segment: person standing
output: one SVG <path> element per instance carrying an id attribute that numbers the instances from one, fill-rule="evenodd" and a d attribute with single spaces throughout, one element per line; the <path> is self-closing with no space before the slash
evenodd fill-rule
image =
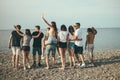
<path id="1" fill-rule="evenodd" d="M 86 38 L 85 49 L 85 51 L 86 49 L 89 54 L 89 58 L 92 64 L 94 65 L 93 53 L 94 47 L 94 41 L 95 35 L 92 30 L 93 29 L 89 28 L 87 29 L 88 35 L 87 33 Z"/>
<path id="2" fill-rule="evenodd" d="M 68 34 L 67 29 L 65 25 L 61 25 L 61 30 L 58 34 L 59 48 L 60 55 L 61 59 L 62 67 L 58 69 L 63 70 L 65 69 L 65 61 L 66 63 L 65 53 L 67 48 L 68 38 Z"/>
<path id="3" fill-rule="evenodd" d="M 49 35 L 48 40 L 45 41 L 46 49 L 47 53 L 46 51 L 46 65 L 47 65 L 46 69 L 49 69 L 49 56 L 51 50 L 52 52 L 52 60 L 53 62 L 52 63 L 54 66 L 55 62 L 55 55 L 56 51 L 57 37 L 57 31 L 56 22 L 52 21 L 51 23 L 48 23 L 46 19 L 45 19 L 43 15 L 42 14 L 42 18 L 45 23 L 49 26 L 49 33 L 48 31 Z"/>
<path id="4" fill-rule="evenodd" d="M 33 37 L 33 52 L 32 50 L 33 58 L 33 63 L 32 67 L 36 67 L 36 53 L 38 53 L 38 66 L 41 67 L 41 61 L 42 47 L 41 42 L 44 36 L 44 35 L 40 30 L 40 26 L 38 25 L 36 26 L 35 27 L 35 31 L 31 34 L 33 35 L 31 36 L 36 36 L 40 33 L 39 37 L 35 38 Z"/>
<path id="5" fill-rule="evenodd" d="M 10 36 L 9 39 L 8 43 L 8 47 L 12 49 L 12 54 L 13 52 L 12 59 L 12 64 L 14 68 L 19 69 L 18 65 L 19 63 L 19 56 L 21 52 L 21 47 L 20 43 L 21 43 L 22 36 L 20 36 L 17 32 L 16 30 L 19 30 L 18 31 L 22 34 L 21 30 L 20 32 L 21 27 L 20 25 L 18 25 L 14 26 L 14 28 L 17 29 L 13 31 L 12 31 Z"/>
<path id="6" fill-rule="evenodd" d="M 35 38 L 39 37 L 40 33 L 39 31 L 39 34 L 37 36 L 32 36 L 30 30 L 31 29 L 25 29 L 25 33 L 23 34 L 21 34 L 17 29 L 17 33 L 21 36 L 23 37 L 22 51 L 23 58 L 23 62 L 24 70 L 26 70 L 26 64 L 28 68 L 32 68 L 30 66 L 29 60 L 30 46 L 30 42 L 32 38 L 32 37 Z M 27 65 L 26 63 L 27 61 Z"/>
<path id="7" fill-rule="evenodd" d="M 82 32 L 80 28 L 80 23 L 76 23 L 74 27 L 76 29 L 75 32 L 75 36 L 71 39 L 69 40 L 74 41 L 75 41 L 74 52 L 77 60 L 77 64 L 81 67 L 85 67 L 85 65 L 83 53 L 83 47 L 82 36 Z M 79 56 L 81 58 L 82 64 L 83 65 L 80 65 Z"/>
<path id="8" fill-rule="evenodd" d="M 70 67 L 73 67 L 71 66 L 75 65 L 75 61 L 74 50 L 74 45 L 75 45 L 74 41 L 68 41 L 68 50 L 70 63 Z M 68 30 L 69 32 L 69 36 L 68 34 L 70 40 L 71 39 L 74 37 L 75 31 L 73 27 L 74 26 L 69 26 Z"/>
<path id="9" fill-rule="evenodd" d="M 46 46 L 45 45 L 45 41 L 47 41 L 49 36 L 49 32 L 50 28 L 48 27 L 45 34 L 44 35 L 42 42 L 42 59 L 44 59 L 44 55 Z"/>

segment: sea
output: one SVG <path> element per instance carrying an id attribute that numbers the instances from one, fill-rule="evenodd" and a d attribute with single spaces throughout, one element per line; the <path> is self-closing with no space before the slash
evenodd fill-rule
<path id="1" fill-rule="evenodd" d="M 120 49 L 120 28 L 96 28 L 97 32 L 96 36 L 95 37 L 95 43 L 94 41 L 95 50 L 115 50 Z M 5 52 L 3 53 L 10 52 L 11 52 L 11 49 L 8 49 L 8 40 L 10 35 L 12 31 L 13 30 L 0 30 L 0 52 Z M 83 36 L 82 35 L 83 39 L 83 44 L 85 47 L 85 42 L 87 33 L 87 29 L 85 28 L 81 28 Z M 44 29 L 41 30 L 44 34 L 46 30 Z M 31 42 L 31 47 L 32 49 L 33 40 Z M 32 32 L 35 30 L 31 29 L 31 33 Z M 22 30 L 23 32 L 25 31 L 23 30 Z"/>

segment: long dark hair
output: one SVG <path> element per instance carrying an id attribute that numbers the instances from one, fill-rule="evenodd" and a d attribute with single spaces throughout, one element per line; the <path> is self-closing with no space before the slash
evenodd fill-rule
<path id="1" fill-rule="evenodd" d="M 68 29 L 71 34 L 73 35 L 73 32 L 75 32 L 74 28 L 72 28 L 74 27 L 70 25 Z"/>
<path id="2" fill-rule="evenodd" d="M 32 36 L 31 33 L 30 29 L 25 29 L 25 34 L 31 37 Z"/>
<path id="3" fill-rule="evenodd" d="M 65 25 L 63 25 L 65 24 L 61 25 L 61 31 L 67 31 L 67 29 Z"/>
<path id="4" fill-rule="evenodd" d="M 56 22 L 54 21 L 51 22 L 53 29 L 54 27 L 55 32 L 55 36 L 57 39 L 58 30 L 56 24 Z"/>
<path id="5" fill-rule="evenodd" d="M 55 32 L 57 32 L 57 29 L 56 22 L 54 21 L 51 22 L 53 29 L 54 27 Z"/>

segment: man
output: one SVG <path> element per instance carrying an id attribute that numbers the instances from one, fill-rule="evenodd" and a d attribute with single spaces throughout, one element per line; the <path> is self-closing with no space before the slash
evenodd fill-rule
<path id="1" fill-rule="evenodd" d="M 33 65 L 31 66 L 36 67 L 36 51 L 38 54 L 38 64 L 39 68 L 41 65 L 40 61 L 41 61 L 42 47 L 41 43 L 42 39 L 44 36 L 45 35 L 41 32 L 40 31 L 40 27 L 41 26 L 36 25 L 38 26 L 35 26 L 35 32 L 32 33 L 32 36 L 37 36 L 39 33 L 39 31 L 40 33 L 40 34 L 39 37 L 35 38 L 34 37 L 33 46 L 33 53 L 32 51 L 33 55 Z"/>
<path id="2" fill-rule="evenodd" d="M 94 34 L 91 28 L 89 28 L 87 29 L 88 35 L 87 33 L 86 38 L 85 49 L 85 51 L 86 49 L 89 54 L 89 58 L 92 64 L 94 65 L 93 54 L 94 47 L 94 43 L 95 33 Z M 95 31 L 96 31 L 96 30 L 95 29 Z"/>
<path id="3" fill-rule="evenodd" d="M 16 32 L 19 31 L 21 34 L 22 32 L 20 32 L 21 26 L 19 25 L 13 27 L 15 27 L 15 29 L 17 29 L 17 31 L 15 30 L 11 32 L 11 34 L 9 38 L 8 45 L 8 47 L 12 49 L 13 54 L 12 57 L 12 62 L 14 68 L 15 66 L 18 70 L 19 59 L 19 55 L 21 50 L 20 46 L 21 47 L 20 43 L 22 38 L 22 36 L 21 36 Z M 11 43 L 12 41 L 12 45 Z M 11 46 L 12 46 L 12 47 L 11 48 Z"/>
<path id="4" fill-rule="evenodd" d="M 74 49 L 75 47 L 74 51 L 78 65 L 80 66 L 79 56 L 81 59 L 82 63 L 81 67 L 84 67 L 85 65 L 83 53 L 83 48 L 82 37 L 82 33 L 80 27 L 80 23 L 76 23 L 74 27 L 76 29 L 75 32 L 75 36 L 70 40 L 75 41 L 75 44 Z"/>

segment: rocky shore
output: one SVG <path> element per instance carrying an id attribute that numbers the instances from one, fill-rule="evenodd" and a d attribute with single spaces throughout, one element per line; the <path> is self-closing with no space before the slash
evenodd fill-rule
<path id="1" fill-rule="evenodd" d="M 95 65 L 97 66 L 92 66 L 88 63 L 88 59 L 87 55 L 89 54 L 84 53 L 85 57 L 86 67 L 84 68 L 77 67 L 75 68 L 70 68 L 69 65 L 69 60 L 67 56 L 66 68 L 65 71 L 60 71 L 59 68 L 61 66 L 60 59 L 56 54 L 56 65 L 48 70 L 45 69 L 45 62 L 46 61 L 42 60 L 42 67 L 39 67 L 28 69 L 25 71 L 23 69 L 22 60 L 22 56 L 20 56 L 20 69 L 18 70 L 14 69 L 11 64 L 11 53 L 0 53 L 0 80 L 120 80 L 120 50 L 109 50 L 107 51 L 95 51 L 94 53 L 95 61 Z M 30 54 L 30 58 L 31 64 L 32 66 L 32 58 Z M 68 57 L 67 53 L 66 54 Z"/>

